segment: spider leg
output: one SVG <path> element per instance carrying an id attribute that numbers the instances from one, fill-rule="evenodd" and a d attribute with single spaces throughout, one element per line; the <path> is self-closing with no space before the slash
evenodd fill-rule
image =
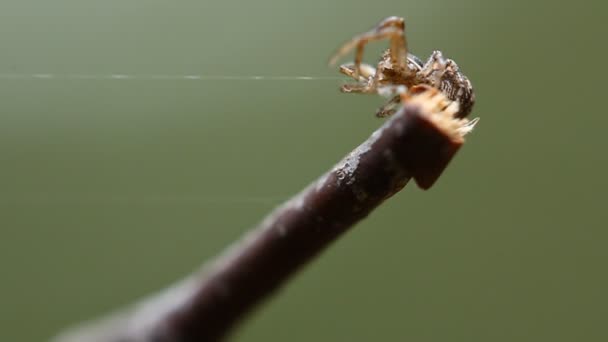
<path id="1" fill-rule="evenodd" d="M 339 71 L 343 74 L 356 80 L 360 82 L 364 82 L 371 77 L 376 75 L 376 69 L 370 65 L 364 63 L 360 65 L 359 75 L 357 75 L 356 69 L 355 65 L 351 63 L 352 64 L 345 64 L 341 65 Z"/>
<path id="2" fill-rule="evenodd" d="M 387 117 L 392 115 L 398 110 L 399 106 L 401 103 L 401 94 L 394 96 L 381 107 L 376 111 L 376 116 L 379 117 Z"/>
<path id="3" fill-rule="evenodd" d="M 345 84 L 341 86 L 340 91 L 344 93 L 354 93 L 375 94 L 376 92 L 376 88 L 371 86 L 367 83 L 353 83 L 351 84 Z"/>
<path id="4" fill-rule="evenodd" d="M 329 64 L 334 65 L 338 59 L 355 48 L 355 56 L 354 60 L 355 72 L 355 76 L 362 72 L 361 65 L 365 46 L 368 42 L 386 39 L 390 39 L 390 53 L 392 63 L 401 67 L 405 67 L 407 52 L 407 41 L 405 35 L 405 24 L 403 18 L 395 17 L 389 17 L 380 22 L 378 25 L 371 30 L 355 37 L 341 46 L 331 58 Z"/>
<path id="5" fill-rule="evenodd" d="M 406 62 L 406 58 L 408 54 L 407 47 L 407 41 L 405 33 L 405 23 L 404 19 L 400 17 L 393 16 L 385 19 L 379 23 L 375 29 L 379 31 L 387 29 L 392 28 L 396 29 L 396 34 L 390 35 L 390 51 L 392 62 L 397 65 L 401 67 L 405 66 Z"/>
<path id="6" fill-rule="evenodd" d="M 375 83 L 377 72 L 375 68 L 370 65 L 366 64 L 361 64 L 360 68 L 361 72 L 357 75 L 357 70 L 354 64 L 344 64 L 340 66 L 340 72 L 354 79 L 359 83 L 353 83 L 345 84 L 341 87 L 341 91 L 345 93 L 376 93 L 376 83 Z"/>
<path id="7" fill-rule="evenodd" d="M 376 117 L 387 117 L 392 115 L 398 110 L 403 98 L 408 92 L 409 90 L 407 86 L 400 84 L 390 84 L 377 87 L 377 93 L 389 99 L 385 104 L 376 111 Z"/>

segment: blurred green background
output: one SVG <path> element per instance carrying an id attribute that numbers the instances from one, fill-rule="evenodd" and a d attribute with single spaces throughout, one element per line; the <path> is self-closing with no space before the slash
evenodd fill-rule
<path id="1" fill-rule="evenodd" d="M 160 1 L 4 0 L 0 2 L 0 176 L 0 341 L 43 341 L 65 327 L 130 303 L 181 278 L 241 235 L 280 202 L 319 176 L 383 122 L 372 115 L 382 101 L 381 97 L 339 94 L 340 80 L 283 81 L 259 80 L 50 79 L 7 75 L 82 74 L 276 76 L 339 76 L 325 63 L 339 43 L 390 15 L 406 17 L 411 51 L 424 59 L 436 48 L 457 61 L 476 87 L 478 103 L 472 115 L 482 117 L 478 127 L 435 187 L 424 193 L 411 184 L 340 240 L 243 324 L 234 341 L 608 341 L 607 210 L 606 201 L 608 161 L 604 130 L 608 122 L 605 103 L 606 6 L 599 1 L 460 1 L 438 0 L 416 1 Z M 365 56 L 372 63 L 386 43 L 375 43 Z"/>

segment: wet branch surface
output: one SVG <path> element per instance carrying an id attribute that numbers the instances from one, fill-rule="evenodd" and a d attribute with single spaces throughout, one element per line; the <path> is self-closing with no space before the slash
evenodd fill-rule
<path id="1" fill-rule="evenodd" d="M 216 341 L 226 338 L 238 322 L 259 303 L 288 281 L 292 275 L 350 228 L 369 214 L 372 210 L 401 189 L 413 178 L 423 190 L 432 186 L 463 142 L 448 134 L 429 119 L 428 107 L 405 103 L 403 108 L 333 168 L 301 192 L 269 214 L 266 219 L 218 257 L 200 270 L 179 283 L 120 312 L 70 330 L 56 338 L 56 342 L 88 341 L 93 342 L 181 342 Z"/>

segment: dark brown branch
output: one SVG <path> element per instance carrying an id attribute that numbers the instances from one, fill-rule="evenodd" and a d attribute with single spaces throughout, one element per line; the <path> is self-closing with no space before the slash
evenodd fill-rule
<path id="1" fill-rule="evenodd" d="M 419 101 L 411 101 L 363 143 L 323 176 L 283 205 L 275 210 L 257 227 L 205 268 L 169 289 L 101 322 L 94 322 L 59 337 L 55 341 L 132 342 L 187 342 L 219 340 L 227 335 L 238 321 L 256 305 L 282 285 L 303 265 L 308 262 L 344 232 L 366 216 L 382 202 L 404 187 L 411 177 L 423 188 L 428 188 L 434 183 L 462 143 L 462 134 L 452 126 L 448 127 L 436 120 L 442 111 L 433 112 L 437 107 L 435 98 L 427 97 Z M 467 126 L 463 120 L 458 129 Z"/>

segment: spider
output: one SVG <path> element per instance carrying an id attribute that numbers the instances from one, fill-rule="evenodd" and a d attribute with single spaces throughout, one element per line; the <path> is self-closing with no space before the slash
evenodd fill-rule
<path id="1" fill-rule="evenodd" d="M 475 97 L 471 83 L 465 75 L 461 73 L 457 65 L 453 60 L 444 58 L 440 51 L 434 51 L 425 63 L 413 54 L 408 53 L 404 18 L 392 16 L 383 20 L 369 31 L 356 36 L 341 46 L 330 60 L 330 65 L 334 65 L 338 59 L 354 49 L 355 53 L 354 63 L 340 65 L 340 72 L 354 79 L 357 83 L 344 84 L 340 90 L 345 93 L 376 93 L 391 98 L 375 113 L 379 117 L 386 117 L 395 113 L 402 101 L 402 97 L 408 90 L 416 92 L 429 86 L 438 89 L 450 99 L 459 103 L 459 108 L 455 116 L 459 118 L 464 118 L 470 113 L 475 101 Z M 390 46 L 383 54 L 376 68 L 362 62 L 365 45 L 369 42 L 389 38 Z"/>

